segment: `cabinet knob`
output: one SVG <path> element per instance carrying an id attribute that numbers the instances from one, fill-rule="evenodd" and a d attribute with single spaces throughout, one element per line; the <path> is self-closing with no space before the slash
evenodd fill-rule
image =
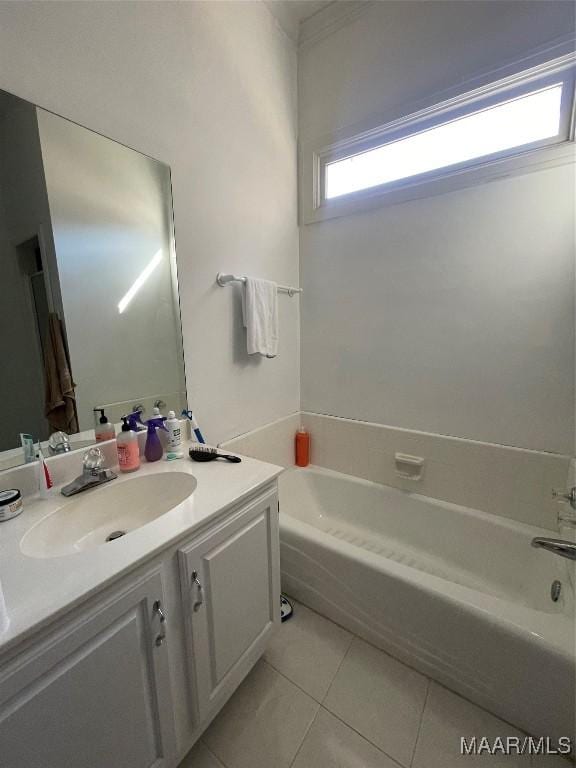
<path id="1" fill-rule="evenodd" d="M 196 599 L 193 604 L 192 608 L 194 612 L 197 612 L 200 608 L 204 601 L 203 594 L 203 588 L 201 583 L 198 578 L 198 573 L 194 570 L 191 576 L 192 586 L 196 587 L 197 593 Z"/>

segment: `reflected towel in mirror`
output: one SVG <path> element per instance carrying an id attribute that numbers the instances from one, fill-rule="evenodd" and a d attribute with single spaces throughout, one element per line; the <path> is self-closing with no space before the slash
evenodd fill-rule
<path id="1" fill-rule="evenodd" d="M 45 415 L 53 431 L 62 431 L 68 434 L 79 432 L 75 395 L 75 385 L 73 381 L 68 358 L 61 321 L 56 313 L 51 313 L 48 318 L 48 327 L 44 349 L 45 379 Z"/>

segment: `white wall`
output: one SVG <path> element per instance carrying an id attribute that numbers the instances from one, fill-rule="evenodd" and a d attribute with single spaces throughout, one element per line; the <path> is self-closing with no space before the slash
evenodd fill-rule
<path id="1" fill-rule="evenodd" d="M 574 188 L 573 165 L 510 178 L 451 193 L 301 227 L 302 313 L 302 406 L 305 410 L 490 442 L 551 451 L 572 453 L 574 421 Z M 388 2 L 372 4 L 357 20 L 303 49 L 300 62 L 300 137 L 303 143 L 325 138 L 358 125 L 378 124 L 402 112 L 402 104 L 411 104 L 516 57 L 574 28 L 572 4 L 549 2 Z"/>
<path id="2" fill-rule="evenodd" d="M 287 284 L 298 284 L 298 239 L 296 213 L 296 52 L 262 2 L 169 3 L 152 1 L 143 3 L 0 2 L 0 87 L 159 159 L 171 165 L 188 394 L 208 439 L 217 442 L 299 409 L 298 299 L 281 298 L 281 345 L 278 359 L 253 361 L 245 355 L 236 289 L 215 287 L 217 270 L 260 275 Z"/>

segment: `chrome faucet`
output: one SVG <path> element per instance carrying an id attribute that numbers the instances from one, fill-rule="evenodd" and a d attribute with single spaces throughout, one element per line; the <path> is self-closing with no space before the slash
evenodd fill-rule
<path id="1" fill-rule="evenodd" d="M 568 502 L 571 508 L 571 511 L 563 512 L 559 512 L 558 519 L 559 525 L 561 522 L 573 524 L 576 524 L 576 485 L 567 490 L 552 490 L 552 496 L 560 502 Z"/>
<path id="2" fill-rule="evenodd" d="M 576 560 L 576 542 L 561 539 L 541 537 L 535 537 L 531 543 L 534 548 L 542 548 L 548 551 L 571 560 Z M 558 518 L 558 523 L 568 523 L 576 526 L 576 486 L 564 491 L 552 490 L 552 496 L 560 501 L 569 503 L 574 512 L 559 513 Z"/>
<path id="3" fill-rule="evenodd" d="M 571 560 L 576 560 L 576 542 L 571 542 L 567 540 L 539 537 L 535 537 L 531 543 L 534 548 L 542 548 L 548 551 Z"/>
<path id="4" fill-rule="evenodd" d="M 98 486 L 117 478 L 117 474 L 111 470 L 104 467 L 104 457 L 101 451 L 98 447 L 91 447 L 85 454 L 83 460 L 83 470 L 82 474 L 70 483 L 61 489 L 61 493 L 65 496 L 71 496 L 86 490 L 90 488 Z"/>
<path id="5" fill-rule="evenodd" d="M 576 486 L 566 490 L 560 490 L 552 489 L 552 497 L 558 499 L 561 503 L 566 501 L 569 503 L 573 510 L 576 510 Z"/>

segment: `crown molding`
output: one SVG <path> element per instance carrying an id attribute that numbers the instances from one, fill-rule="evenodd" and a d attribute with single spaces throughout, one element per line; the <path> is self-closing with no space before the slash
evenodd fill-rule
<path id="1" fill-rule="evenodd" d="M 299 48 L 305 49 L 334 33 L 339 29 L 353 22 L 376 4 L 376 0 L 336 0 L 300 23 Z"/>
<path id="2" fill-rule="evenodd" d="M 284 35 L 294 47 L 298 47 L 299 31 L 299 23 L 289 13 L 282 2 L 278 2 L 278 0 L 262 0 L 264 5 L 271 15 L 276 26 L 280 33 Z"/>

